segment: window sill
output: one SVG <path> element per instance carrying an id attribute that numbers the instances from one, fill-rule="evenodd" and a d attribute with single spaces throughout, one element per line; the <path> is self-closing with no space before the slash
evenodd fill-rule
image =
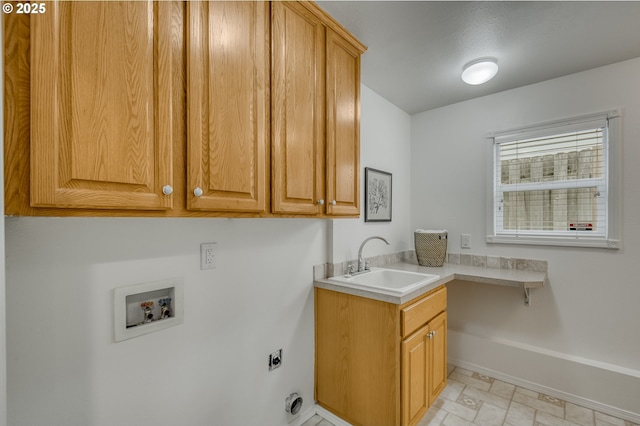
<path id="1" fill-rule="evenodd" d="M 600 248 L 616 250 L 620 248 L 620 241 L 615 239 L 593 238 L 582 238 L 578 239 L 574 238 L 558 237 L 517 236 L 500 236 L 488 235 L 485 240 L 489 244 L 508 244 L 531 245 L 553 246 L 574 247 Z"/>

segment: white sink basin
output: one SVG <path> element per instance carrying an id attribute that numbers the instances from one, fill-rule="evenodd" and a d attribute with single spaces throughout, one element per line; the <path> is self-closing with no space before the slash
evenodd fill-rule
<path id="1" fill-rule="evenodd" d="M 423 286 L 434 282 L 441 277 L 438 275 L 380 268 L 372 268 L 371 271 L 353 276 L 349 275 L 343 275 L 329 278 L 329 281 L 333 281 L 347 287 L 371 291 L 397 296 L 403 296 Z"/>

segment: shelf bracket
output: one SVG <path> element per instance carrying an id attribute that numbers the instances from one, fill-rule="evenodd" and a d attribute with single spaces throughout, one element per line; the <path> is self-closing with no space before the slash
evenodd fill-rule
<path id="1" fill-rule="evenodd" d="M 524 294 L 525 306 L 530 306 L 531 300 L 531 296 L 530 292 L 531 288 L 525 287 L 524 288 Z"/>

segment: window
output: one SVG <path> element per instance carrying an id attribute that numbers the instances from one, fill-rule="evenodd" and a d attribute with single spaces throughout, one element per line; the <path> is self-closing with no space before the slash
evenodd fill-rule
<path id="1" fill-rule="evenodd" d="M 620 171 L 619 111 L 613 111 L 608 113 L 598 114 L 502 132 L 490 135 L 492 176 L 490 184 L 492 199 L 487 243 L 500 243 L 560 245 L 618 248 L 618 196 Z"/>

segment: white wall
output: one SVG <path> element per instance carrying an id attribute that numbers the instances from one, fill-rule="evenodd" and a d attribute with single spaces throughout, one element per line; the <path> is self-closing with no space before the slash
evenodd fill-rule
<path id="1" fill-rule="evenodd" d="M 360 219 L 338 219 L 331 221 L 329 262 L 340 262 L 357 259 L 359 246 L 365 238 L 376 235 L 386 238 L 390 242 L 389 247 L 380 241 L 375 240 L 368 243 L 363 251 L 365 257 L 401 252 L 413 248 L 410 230 L 410 145 L 410 116 L 365 86 L 361 84 L 361 209 L 362 213 Z M 365 196 L 364 187 L 364 167 L 368 167 L 392 173 L 392 222 L 364 222 L 364 202 Z"/>
<path id="2" fill-rule="evenodd" d="M 472 234 L 472 248 L 463 252 L 549 260 L 549 285 L 533 292 L 533 306 L 525 307 L 519 290 L 486 285 L 452 284 L 449 289 L 450 357 L 459 361 L 523 379 L 640 415 L 640 341 L 638 337 L 640 288 L 637 271 L 640 254 L 640 192 L 637 185 L 640 180 L 640 87 L 637 80 L 640 73 L 640 58 L 437 109 L 412 116 L 412 226 L 446 228 L 450 231 L 449 248 L 450 252 L 460 252 L 460 233 Z M 488 245 L 484 241 L 485 234 L 487 194 L 485 184 L 489 166 L 486 161 L 486 136 L 489 132 L 607 110 L 613 108 L 623 108 L 623 215 L 622 250 L 617 250 Z M 615 375 L 621 371 L 628 383 L 616 388 L 620 381 L 594 383 L 559 369 L 564 361 L 593 367 L 593 377 L 597 376 L 595 370 Z M 506 359 L 499 355 L 507 348 L 516 348 L 524 355 Z"/>
<path id="3" fill-rule="evenodd" d="M 313 313 L 312 266 L 326 261 L 326 222 L 319 220 L 259 219 L 6 218 L 7 262 L 8 416 L 11 426 L 162 425 L 286 425 L 285 398 L 295 390 L 303 395 L 306 410 L 313 404 Z M 116 344 L 113 339 L 113 288 L 178 276 L 185 280 L 185 319 L 183 324 Z M 205 242 L 218 242 L 218 269 L 201 271 L 199 267 L 199 244 Z M 267 354 L 283 347 L 283 366 L 268 373 Z"/>

